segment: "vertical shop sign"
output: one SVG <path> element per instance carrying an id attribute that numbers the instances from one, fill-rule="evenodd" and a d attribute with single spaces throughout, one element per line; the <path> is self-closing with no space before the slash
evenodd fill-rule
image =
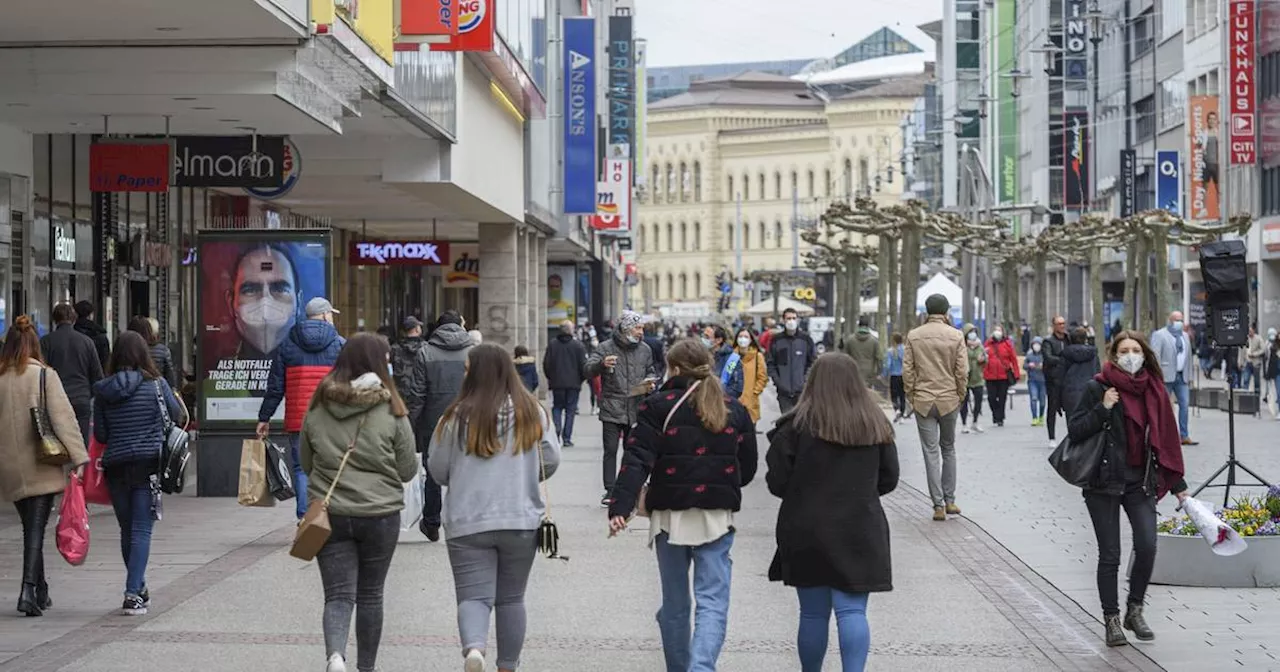
<path id="1" fill-rule="evenodd" d="M 1135 214 L 1136 194 L 1136 151 L 1131 149 L 1120 150 L 1120 174 L 1119 179 L 1120 197 L 1120 217 L 1129 217 Z"/>
<path id="2" fill-rule="evenodd" d="M 597 156 L 595 26 L 594 18 L 565 18 L 563 22 L 564 155 L 563 170 L 564 213 L 569 214 L 591 215 L 596 213 Z"/>
<path id="3" fill-rule="evenodd" d="M 1089 120 L 1087 110 L 1069 109 L 1064 112 L 1064 208 L 1079 209 L 1086 207 L 1089 185 L 1089 165 L 1088 126 Z"/>
<path id="4" fill-rule="evenodd" d="M 330 295 L 329 271 L 331 238 L 329 232 L 303 231 L 253 231 L 201 233 L 197 243 L 200 263 L 197 270 L 200 318 L 198 344 L 203 426 L 250 426 L 256 423 L 275 353 L 292 328 L 304 316 L 302 309 L 314 297 L 336 298 Z M 283 419 L 284 404 L 275 409 L 273 420 Z"/>
<path id="5" fill-rule="evenodd" d="M 1220 146 L 1218 117 L 1219 101 L 1218 96 L 1192 96 L 1189 100 L 1190 109 L 1187 122 L 1190 135 L 1190 153 L 1188 165 L 1189 177 L 1188 183 L 1189 219 L 1198 221 L 1219 219 L 1219 168 Z"/>
<path id="6" fill-rule="evenodd" d="M 608 73 L 610 110 L 609 119 L 609 144 L 631 146 L 634 140 L 635 106 L 635 82 L 634 55 L 632 41 L 632 18 L 628 16 L 611 16 L 608 21 L 609 39 L 608 55 L 609 61 Z"/>
<path id="7" fill-rule="evenodd" d="M 577 318 L 576 287 L 577 268 L 571 265 L 548 266 L 547 295 L 547 328 L 555 328 L 566 320 L 576 323 Z"/>
<path id="8" fill-rule="evenodd" d="M 1157 152 L 1156 165 L 1156 191 L 1155 196 L 1157 208 L 1163 209 L 1173 215 L 1177 216 L 1181 214 L 1181 203 L 1182 197 L 1180 152 L 1176 150 L 1161 150 Z"/>
<path id="9" fill-rule="evenodd" d="M 495 13 L 494 0 L 457 0 L 457 32 L 445 42 L 431 44 L 429 48 L 433 51 L 466 52 L 492 52 L 495 44 Z"/>
<path id="10" fill-rule="evenodd" d="M 1255 122 L 1256 54 L 1255 46 L 1256 38 L 1255 0 L 1228 0 L 1228 53 L 1230 84 L 1229 102 L 1230 140 L 1230 165 L 1252 165 L 1256 160 L 1256 146 L 1257 130 Z"/>
<path id="11" fill-rule="evenodd" d="M 1013 94 L 1014 80 L 1010 77 L 999 77 L 996 82 L 997 106 L 995 130 L 998 150 L 997 167 L 997 201 L 1003 203 L 1016 203 L 1019 199 L 1018 154 L 1018 118 L 1017 99 Z M 1009 72 L 1017 68 L 1018 56 L 1015 49 L 1016 22 L 1016 0 L 998 0 L 996 5 L 997 67 L 999 72 Z"/>
<path id="12" fill-rule="evenodd" d="M 1066 0 L 1063 4 L 1063 78 L 1070 80 L 1088 80 L 1088 66 L 1087 45 L 1089 40 L 1087 10 L 1084 0 Z"/>
<path id="13" fill-rule="evenodd" d="M 592 228 L 598 231 L 624 235 L 630 232 L 631 192 L 631 178 L 632 174 L 630 158 L 626 156 L 607 159 L 604 163 L 604 176 L 597 189 L 597 211 L 592 220 Z"/>

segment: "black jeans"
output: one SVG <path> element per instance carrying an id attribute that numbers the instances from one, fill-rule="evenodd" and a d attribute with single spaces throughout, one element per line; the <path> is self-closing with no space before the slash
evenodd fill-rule
<path id="1" fill-rule="evenodd" d="M 428 527 L 440 528 L 441 524 L 442 504 L 442 490 L 440 485 L 434 481 L 428 468 L 423 483 L 424 496 L 422 514 L 422 524 Z M 421 454 L 423 466 L 426 466 L 429 454 L 425 447 Z"/>
<path id="2" fill-rule="evenodd" d="M 23 529 L 23 553 L 22 582 L 33 585 L 42 593 L 47 593 L 43 553 L 46 529 L 53 510 L 55 494 L 49 494 L 29 497 L 13 502 L 19 514 Z"/>
<path id="3" fill-rule="evenodd" d="M 779 391 L 777 397 L 781 413 L 785 414 L 792 410 L 798 401 L 798 394 L 794 395 L 787 395 Z"/>
<path id="4" fill-rule="evenodd" d="M 1046 422 L 1048 437 L 1051 441 L 1056 439 L 1055 432 L 1056 418 L 1065 410 L 1069 411 L 1074 409 L 1062 409 L 1062 386 L 1060 382 L 1054 381 L 1047 381 L 1047 397 Z"/>
<path id="5" fill-rule="evenodd" d="M 317 556 L 325 598 L 323 626 L 327 658 L 337 652 L 345 657 L 353 609 L 355 613 L 357 652 L 357 671 L 371 672 L 375 669 L 378 650 L 383 628 L 383 606 L 384 586 L 399 537 L 400 513 L 377 517 L 353 517 L 330 514 L 332 534 Z"/>
<path id="6" fill-rule="evenodd" d="M 1005 419 L 1005 415 L 1007 407 L 1007 394 L 1009 387 L 1009 382 L 1006 380 L 987 380 L 986 384 L 988 399 L 992 414 L 992 422 L 998 424 L 1003 423 Z"/>
<path id="7" fill-rule="evenodd" d="M 1140 482 L 1127 485 L 1124 495 L 1113 495 L 1091 491 L 1084 491 L 1084 499 L 1092 521 L 1099 549 L 1097 572 L 1097 585 L 1104 615 L 1119 614 L 1118 575 L 1121 558 L 1121 527 L 1119 514 L 1122 507 L 1129 519 L 1133 534 L 1133 550 L 1134 560 L 1130 575 L 1128 604 L 1143 603 L 1155 561 L 1157 538 L 1157 513 L 1155 497 L 1144 493 Z"/>
<path id="8" fill-rule="evenodd" d="M 890 393 L 892 405 L 898 415 L 905 415 L 907 406 L 903 378 L 901 375 L 890 376 Z"/>
<path id="9" fill-rule="evenodd" d="M 602 422 L 603 428 L 603 456 L 602 471 L 604 491 L 608 492 L 613 489 L 616 479 L 618 468 L 618 454 L 619 444 L 625 441 L 631 433 L 631 427 L 627 425 L 608 422 Z"/>
<path id="10" fill-rule="evenodd" d="M 969 387 L 960 409 L 962 424 L 967 424 L 970 405 L 970 401 L 972 398 L 973 418 L 975 424 L 981 415 L 984 393 L 984 387 Z"/>

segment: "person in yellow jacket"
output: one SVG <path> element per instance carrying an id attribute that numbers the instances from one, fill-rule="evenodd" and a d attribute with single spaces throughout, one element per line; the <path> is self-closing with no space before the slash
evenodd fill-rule
<path id="1" fill-rule="evenodd" d="M 735 350 L 739 354 L 743 368 L 743 391 L 739 400 L 747 409 L 753 422 L 758 422 L 760 415 L 760 397 L 769 382 L 765 358 L 753 332 L 747 328 L 742 328 L 736 333 Z"/>

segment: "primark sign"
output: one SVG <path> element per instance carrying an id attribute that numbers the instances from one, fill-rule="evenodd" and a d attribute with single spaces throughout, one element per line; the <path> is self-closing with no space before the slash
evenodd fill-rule
<path id="1" fill-rule="evenodd" d="M 178 136 L 173 141 L 174 175 L 173 187 L 209 187 L 271 189 L 281 187 L 287 172 L 285 142 L 284 136 Z"/>

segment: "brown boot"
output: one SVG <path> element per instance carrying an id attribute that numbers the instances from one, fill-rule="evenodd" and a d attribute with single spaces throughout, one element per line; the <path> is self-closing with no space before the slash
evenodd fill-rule
<path id="1" fill-rule="evenodd" d="M 961 510 L 955 503 L 948 503 L 945 508 L 945 513 L 949 515 L 961 515 Z"/>
<path id="2" fill-rule="evenodd" d="M 1105 616 L 1105 642 L 1108 647 L 1113 647 L 1124 646 L 1129 644 L 1124 632 L 1119 614 Z"/>
<path id="3" fill-rule="evenodd" d="M 944 508 L 940 506 L 934 506 L 933 521 L 946 521 L 946 514 Z"/>
<path id="4" fill-rule="evenodd" d="M 1123 623 L 1124 628 L 1133 632 L 1136 638 L 1141 641 L 1151 641 L 1155 639 L 1154 633 L 1147 624 L 1143 615 L 1143 605 L 1139 603 L 1129 603 L 1127 608 Z"/>

